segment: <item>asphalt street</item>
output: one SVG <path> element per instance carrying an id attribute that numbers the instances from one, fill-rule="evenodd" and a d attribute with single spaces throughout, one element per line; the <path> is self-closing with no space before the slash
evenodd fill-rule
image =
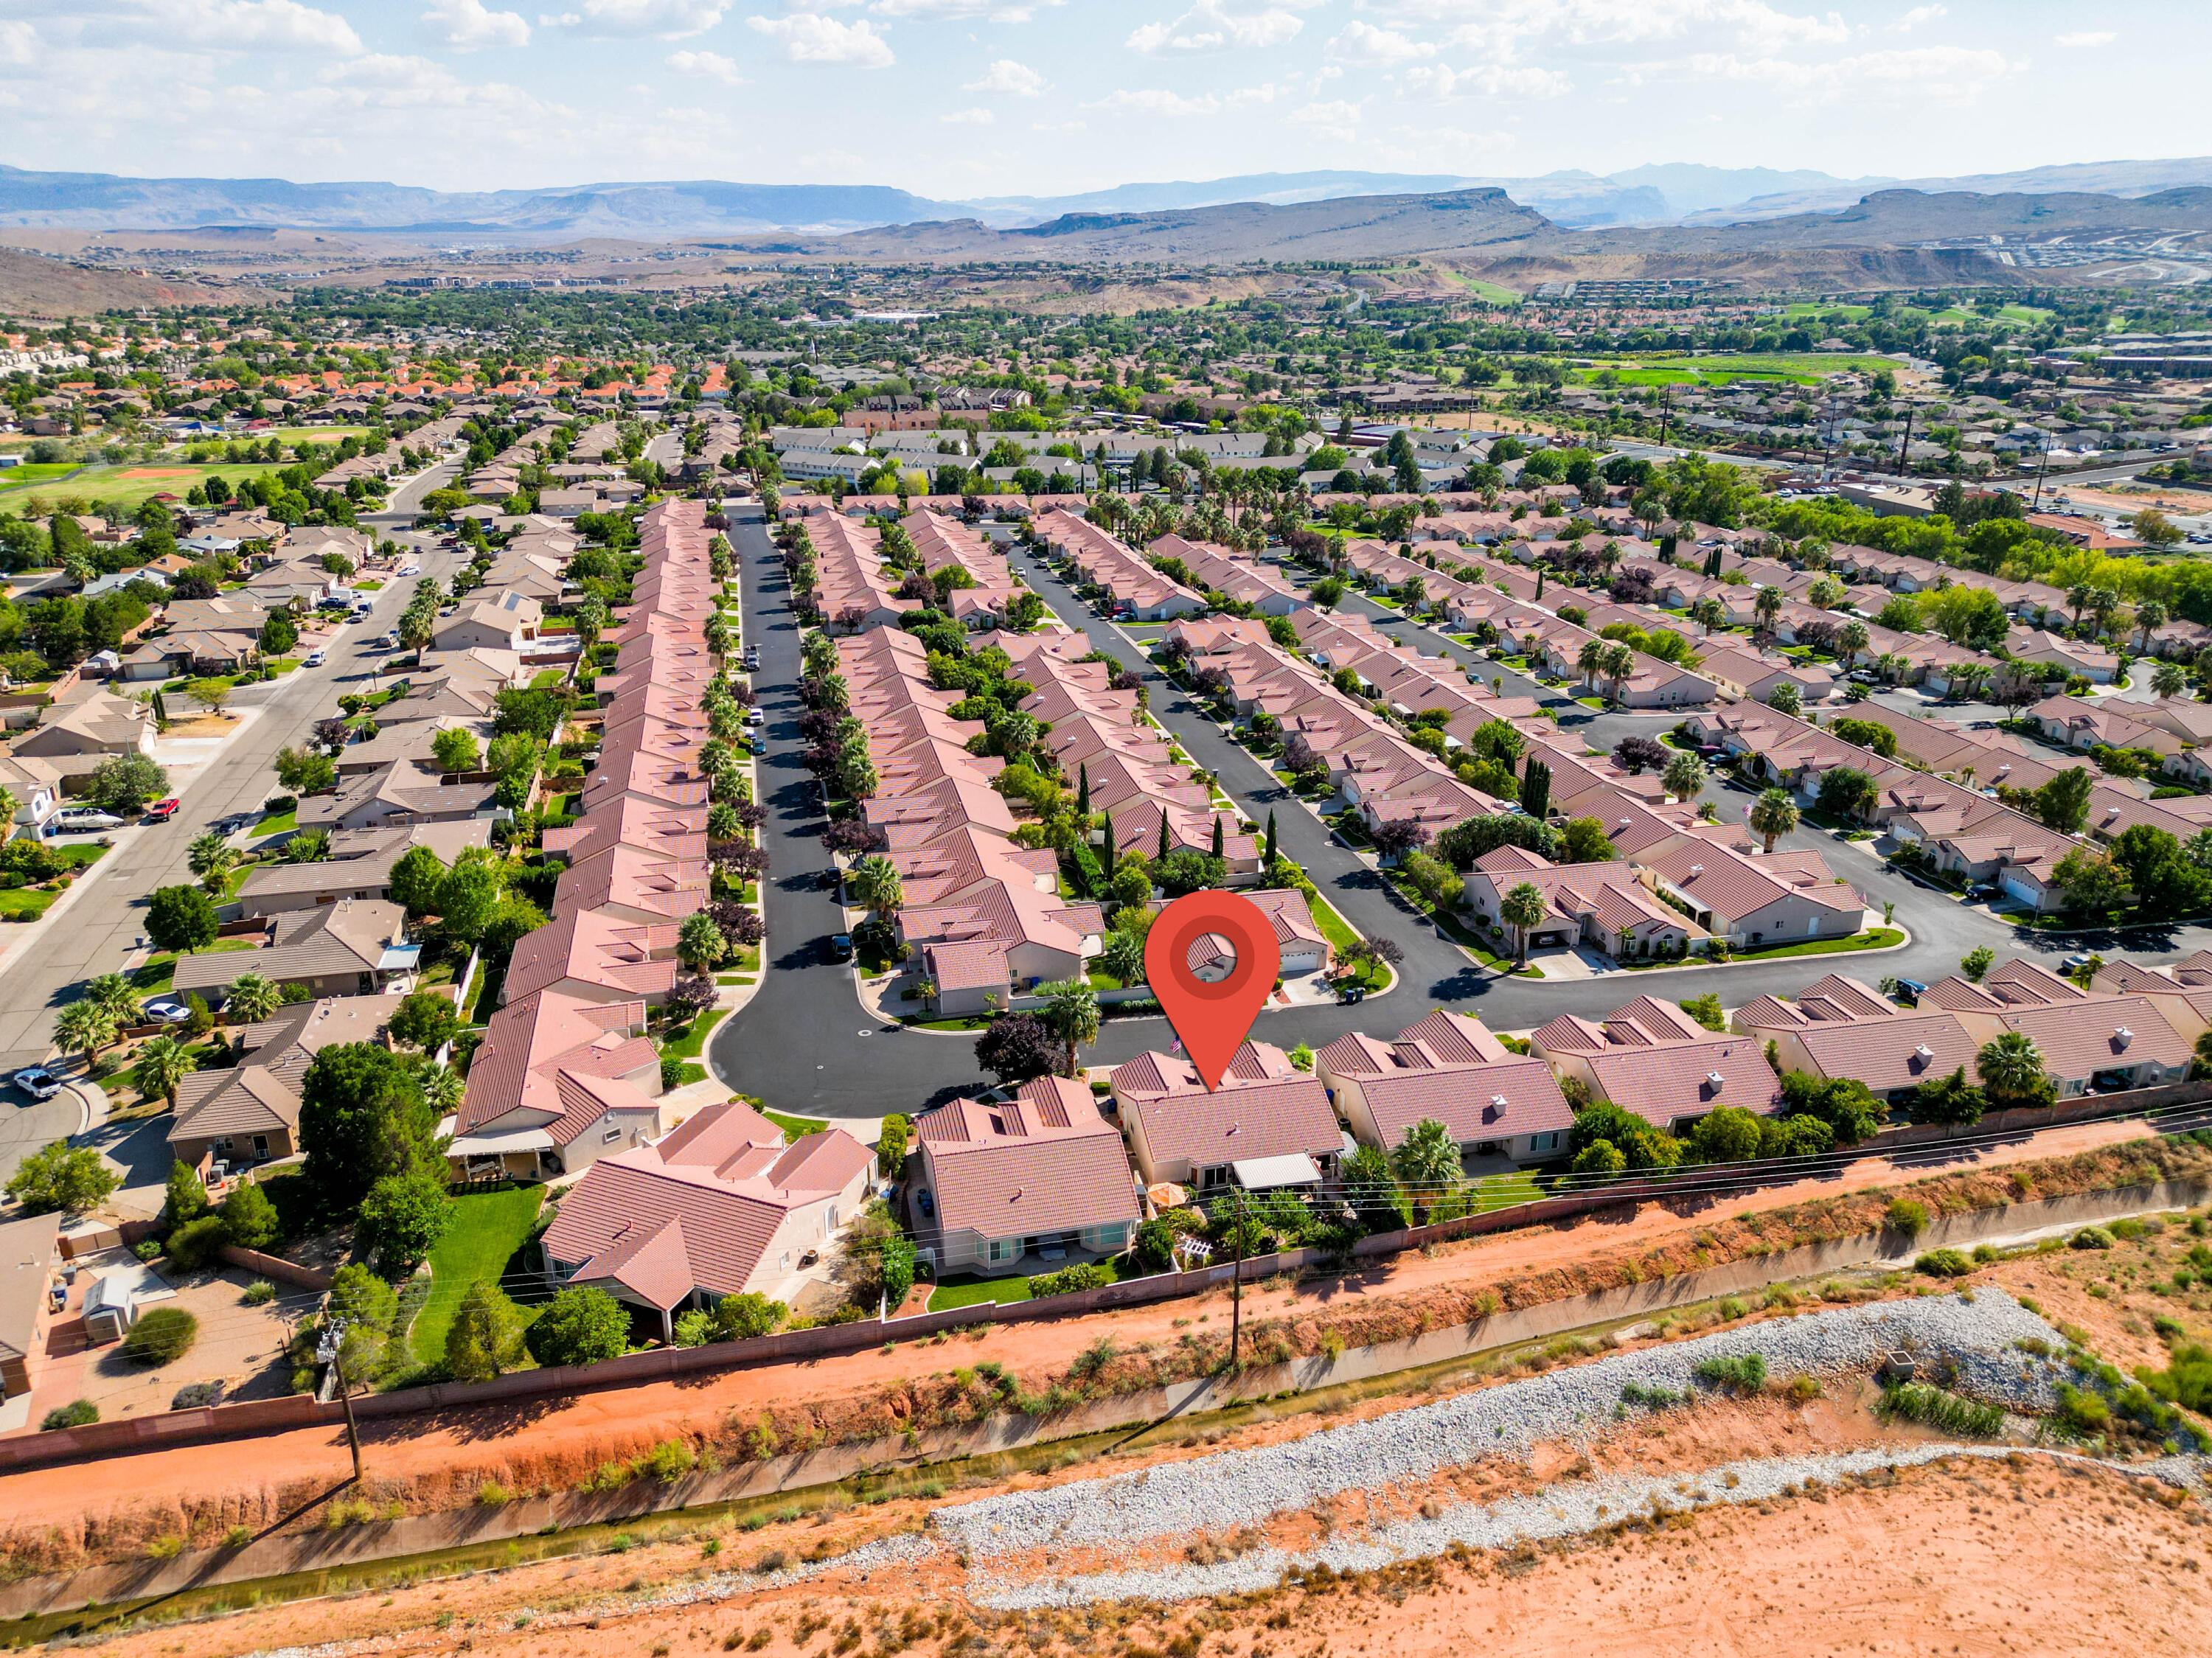
<path id="1" fill-rule="evenodd" d="M 1255 1032 L 1279 1045 L 1322 1044 L 1352 1029 L 1389 1037 L 1437 1005 L 1478 1014 L 1495 1029 L 1524 1029 L 1565 1011 L 1601 1016 L 1641 993 L 1677 998 L 1716 991 L 1731 1006 L 1760 993 L 1790 993 L 1834 971 L 1930 980 L 1954 970 L 1960 957 L 1983 942 L 2004 953 L 2062 953 L 2075 943 L 2022 937 L 2007 922 L 1915 885 L 1819 831 L 1801 831 L 1784 843 L 1817 846 L 1875 904 L 1894 900 L 1914 941 L 1894 954 L 1797 957 L 1676 973 L 1620 974 L 1589 981 L 1550 982 L 1500 976 L 1442 938 L 1243 749 L 1230 740 L 1106 621 L 1094 615 L 1058 578 L 1016 546 L 1012 563 L 1063 620 L 1144 674 L 1154 715 L 1257 823 L 1275 811 L 1281 845 L 1358 931 L 1395 941 L 1406 953 L 1400 988 L 1357 1006 L 1273 1011 L 1262 1015 Z M 733 529 L 750 641 L 763 647 L 759 689 L 769 747 L 760 763 L 771 877 L 763 888 L 770 967 L 755 999 L 717 1030 L 708 1057 L 722 1081 L 781 1110 L 854 1117 L 921 1109 L 988 1084 L 973 1063 L 973 1036 L 886 1025 L 861 1011 L 850 969 L 829 963 L 823 944 L 842 920 L 823 877 L 831 863 L 818 838 L 824 824 L 818 787 L 800 762 L 798 635 L 780 562 L 756 516 Z M 1109 1019 L 1087 1058 L 1115 1064 L 1170 1039 L 1162 1019 Z M 1629 730 L 1652 731 L 1654 717 L 1599 714 L 1568 701 L 1562 710 L 1562 732 L 1608 745 Z M 2160 936 L 2126 952 L 2152 959 L 2197 943 Z M 1717 795 L 1723 817 L 1739 819 L 1750 792 L 1723 788 Z M 1473 662 L 1473 654 L 1431 634 L 1419 644 Z M 1427 632 L 1400 618 L 1382 624 L 1396 637 Z"/>
<path id="2" fill-rule="evenodd" d="M 356 683 L 366 684 L 382 657 L 363 647 L 394 623 L 416 584 L 412 579 L 391 582 L 380 592 L 370 617 L 335 635 L 324 667 L 297 669 L 272 683 L 240 688 L 228 706 L 258 715 L 182 786 L 179 813 L 167 824 L 128 827 L 112 833 L 116 846 L 98 867 L 96 876 L 35 947 L 0 968 L 0 1076 L 47 1057 L 55 1010 L 75 998 L 88 978 L 119 969 L 143 932 L 146 896 L 159 886 L 192 883 L 186 856 L 191 841 L 218 818 L 254 811 L 278 788 L 270 765 L 278 749 L 303 741 L 314 722 L 335 712 L 337 698 Z M 12 1088 L 0 1113 L 0 1180 L 27 1153 L 79 1128 L 80 1107 L 68 1093 L 38 1105 Z M 463 561 L 460 553 L 437 550 L 426 537 L 398 537 L 417 549 L 426 579 L 445 577 Z M 393 534 L 393 517 L 411 523 L 411 513 L 379 515 L 379 533 Z M 416 498 L 435 483 L 426 479 L 402 494 Z"/>

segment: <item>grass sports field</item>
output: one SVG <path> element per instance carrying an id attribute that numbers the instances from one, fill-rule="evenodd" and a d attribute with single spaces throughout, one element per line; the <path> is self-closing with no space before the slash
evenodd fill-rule
<path id="1" fill-rule="evenodd" d="M 219 475 L 234 486 L 242 478 L 263 476 L 283 469 L 269 464 L 193 465 L 179 463 L 157 462 L 116 466 L 101 465 L 76 469 L 67 467 L 23 467 L 0 474 L 0 507 L 16 513 L 49 514 L 63 499 L 117 504 L 132 510 L 155 494 L 167 493 L 181 497 L 211 475 Z M 14 485 L 9 481 L 21 471 L 59 475 Z"/>

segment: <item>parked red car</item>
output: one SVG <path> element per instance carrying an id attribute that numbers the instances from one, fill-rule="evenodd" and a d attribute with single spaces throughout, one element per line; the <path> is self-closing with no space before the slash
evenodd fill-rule
<path id="1" fill-rule="evenodd" d="M 180 807 L 180 799 L 172 796 L 156 802 L 147 808 L 143 816 L 143 821 L 149 823 L 164 823 L 173 817 Z"/>

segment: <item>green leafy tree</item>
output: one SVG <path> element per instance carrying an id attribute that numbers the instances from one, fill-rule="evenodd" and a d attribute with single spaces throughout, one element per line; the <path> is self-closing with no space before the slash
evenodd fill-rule
<path id="1" fill-rule="evenodd" d="M 447 773 L 469 773 L 479 769 L 481 760 L 480 746 L 475 733 L 462 726 L 441 730 L 432 739 L 432 752 L 441 770 Z"/>
<path id="2" fill-rule="evenodd" d="M 439 884 L 436 908 L 441 930 L 449 937 L 464 944 L 476 944 L 488 927 L 501 896 L 502 884 L 499 871 L 489 861 L 465 859 L 449 870 Z"/>
<path id="3" fill-rule="evenodd" d="M 412 916 L 420 916 L 435 912 L 441 889 L 447 872 L 446 865 L 428 846 L 411 847 L 393 865 L 389 882 L 392 898 L 404 906 Z"/>
<path id="4" fill-rule="evenodd" d="M 236 1187 L 220 1210 L 226 1238 L 231 1243 L 243 1248 L 263 1250 L 277 1241 L 283 1230 L 276 1209 L 259 1184 L 250 1181 Z"/>
<path id="5" fill-rule="evenodd" d="M 628 1349 L 629 1321 L 623 1305 L 601 1289 L 575 1285 L 562 1291 L 538 1313 L 524 1333 L 528 1353 L 542 1366 L 572 1366 L 596 1363 L 621 1356 Z"/>
<path id="6" fill-rule="evenodd" d="M 1911 1114 L 1917 1122 L 1949 1127 L 1967 1127 L 1981 1121 L 1988 1103 L 1984 1090 L 1966 1079 L 1963 1065 L 1948 1077 L 1918 1084 Z"/>
<path id="7" fill-rule="evenodd" d="M 2079 835 L 2086 823 L 2094 780 L 2088 769 L 2076 766 L 2057 774 L 2033 793 L 2031 799 L 2032 811 L 2045 826 L 2067 835 Z"/>
<path id="8" fill-rule="evenodd" d="M 468 1288 L 447 1333 L 445 1354 L 447 1368 L 456 1380 L 466 1382 L 491 1380 L 520 1366 L 526 1352 L 518 1315 L 506 1296 L 493 1284 L 479 1278 Z"/>
<path id="9" fill-rule="evenodd" d="M 97 764 L 86 793 L 92 804 L 111 811 L 126 814 L 136 811 L 149 801 L 168 794 L 170 785 L 165 770 L 143 753 L 110 755 Z"/>
<path id="10" fill-rule="evenodd" d="M 352 1262 L 339 1268 L 334 1275 L 328 1307 L 331 1321 L 381 1334 L 388 1333 L 398 1317 L 398 1294 L 390 1282 L 364 1263 Z"/>
<path id="11" fill-rule="evenodd" d="M 122 1175 L 90 1147 L 74 1147 L 61 1140 L 24 1159 L 7 1181 L 6 1194 L 21 1205 L 27 1213 L 36 1214 L 58 1210 L 75 1215 L 87 1214 L 100 1206 L 121 1184 Z"/>
<path id="12" fill-rule="evenodd" d="M 415 1063 L 379 1044 L 364 1042 L 329 1046 L 318 1052 L 301 1082 L 300 1135 L 306 1159 L 301 1175 L 325 1212 L 342 1213 L 357 1207 L 374 1183 L 387 1175 L 434 1167 L 440 1161 L 434 1142 L 435 1121 L 429 1114 Z"/>
<path id="13" fill-rule="evenodd" d="M 388 1269 L 407 1270 L 425 1258 L 452 1221 L 452 1207 L 441 1179 L 425 1170 L 384 1176 L 371 1187 L 356 1211 L 362 1234 L 375 1243 Z"/>
<path id="14" fill-rule="evenodd" d="M 882 1118 L 878 1150 L 878 1171 L 886 1177 L 897 1178 L 903 1168 L 911 1136 L 911 1121 L 902 1114 L 892 1113 Z"/>
<path id="15" fill-rule="evenodd" d="M 173 886 L 156 889 L 149 898 L 146 925 L 148 938 L 161 950 L 182 953 L 203 950 L 216 941 L 221 929 L 215 906 L 205 892 L 194 886 Z"/>
<path id="16" fill-rule="evenodd" d="M 1995 952 L 1989 945 L 1978 945 L 1960 960 L 1960 969 L 1969 981 L 1977 983 L 1981 982 L 1994 963 Z"/>
<path id="17" fill-rule="evenodd" d="M 1715 1163 L 1751 1160 L 1761 1155 L 1762 1139 L 1760 1120 L 1748 1110 L 1734 1107 L 1721 1107 L 1707 1114 L 1693 1127 L 1687 1141 L 1687 1156 L 1694 1162 Z"/>
<path id="18" fill-rule="evenodd" d="M 433 1052 L 454 1037 L 463 1023 L 452 998 L 434 990 L 417 990 L 403 998 L 389 1020 L 389 1030 L 394 1039 L 421 1052 Z"/>
<path id="19" fill-rule="evenodd" d="M 723 1297 L 716 1304 L 713 1314 L 720 1339 L 726 1340 L 749 1339 L 775 1333 L 789 1314 L 786 1305 L 756 1291 Z"/>
<path id="20" fill-rule="evenodd" d="M 161 1221 L 165 1227 L 173 1229 L 198 1218 L 208 1211 L 210 1205 L 206 1188 L 196 1169 L 180 1160 L 174 1160 L 167 1179 Z"/>

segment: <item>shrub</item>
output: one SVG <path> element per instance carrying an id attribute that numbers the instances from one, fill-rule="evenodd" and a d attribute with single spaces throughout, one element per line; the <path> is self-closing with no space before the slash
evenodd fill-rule
<path id="1" fill-rule="evenodd" d="M 1929 1216 L 1926 1208 L 1917 1201 L 1902 1197 L 1891 1200 L 1886 1213 L 1886 1224 L 1890 1229 L 1902 1233 L 1908 1237 L 1917 1237 L 1928 1226 Z"/>
<path id="2" fill-rule="evenodd" d="M 572 1286 L 559 1292 L 538 1314 L 525 1332 L 525 1342 L 531 1354 L 543 1366 L 587 1365 L 620 1356 L 628 1347 L 629 1318 L 623 1307 L 604 1291 L 586 1286 Z"/>
<path id="3" fill-rule="evenodd" d="M 1040 1298 L 1100 1288 L 1115 1282 L 1115 1274 L 1111 1267 L 1103 1263 L 1079 1263 L 1049 1273 L 1033 1275 L 1028 1280 L 1032 1298 Z"/>
<path id="4" fill-rule="evenodd" d="M 228 1239 L 221 1217 L 209 1213 L 178 1227 L 169 1234 L 167 1243 L 169 1255 L 179 1266 L 188 1272 L 198 1272 L 219 1257 L 220 1251 Z"/>
<path id="5" fill-rule="evenodd" d="M 80 1399 L 63 1406 L 54 1408 L 46 1413 L 41 1423 L 41 1430 L 58 1430 L 95 1423 L 100 1419 L 100 1413 L 97 1406 L 88 1400 Z"/>
<path id="6" fill-rule="evenodd" d="M 475 1500 L 478 1506 L 491 1508 L 502 1506 L 513 1499 L 514 1492 L 496 1481 L 488 1480 L 478 1488 Z"/>
<path id="7" fill-rule="evenodd" d="M 1822 1383 L 1817 1377 L 1802 1373 L 1791 1377 L 1787 1388 L 1788 1397 L 1794 1402 L 1802 1405 L 1822 1395 L 1823 1390 Z"/>
<path id="8" fill-rule="evenodd" d="M 1950 1433 L 1993 1438 L 2002 1431 L 2004 1412 L 1998 1407 L 1968 1400 L 1928 1383 L 1906 1382 L 1885 1388 L 1878 1411 L 1886 1418 L 1902 1418 Z"/>
<path id="9" fill-rule="evenodd" d="M 657 1443 L 640 1459 L 637 1467 L 640 1475 L 649 1476 L 664 1485 L 672 1485 L 693 1471 L 698 1461 L 696 1453 L 686 1441 L 667 1440 Z"/>
<path id="10" fill-rule="evenodd" d="M 257 1182 L 239 1187 L 224 1203 L 220 1212 L 227 1241 L 245 1248 L 260 1249 L 276 1241 L 283 1228 L 273 1202 Z"/>
<path id="11" fill-rule="evenodd" d="M 2079 1230 L 2068 1239 L 2069 1248 L 2078 1250 L 2108 1250 L 2115 1247 L 2116 1241 L 2112 1232 L 2102 1227 L 2092 1225 Z"/>
<path id="12" fill-rule="evenodd" d="M 262 1279 L 250 1283 L 242 1295 L 243 1304 L 252 1307 L 265 1306 L 276 1297 L 276 1285 L 269 1280 Z"/>
<path id="13" fill-rule="evenodd" d="M 173 1411 L 206 1407 L 221 1402 L 224 1393 L 224 1384 L 219 1381 L 204 1381 L 185 1384 L 173 1395 L 170 1407 Z"/>
<path id="14" fill-rule="evenodd" d="M 2070 1430 L 2085 1435 L 2095 1435 L 2103 1433 L 2111 1424 L 2111 1409 L 2106 1401 L 2094 1391 L 2080 1389 L 2063 1382 L 2058 1388 L 2060 1402 L 2058 1414 L 2061 1423 Z"/>
<path id="15" fill-rule="evenodd" d="M 1764 1356 L 1755 1353 L 1728 1357 L 1716 1357 L 1700 1361 L 1693 1367 L 1692 1375 L 1699 1382 L 1729 1393 L 1747 1394 L 1759 1392 L 1766 1382 L 1767 1368 Z"/>
<path id="16" fill-rule="evenodd" d="M 183 1356 L 196 1341 L 198 1327 L 197 1317 L 186 1310 L 171 1307 L 159 1307 L 142 1315 L 123 1342 L 124 1355 L 136 1362 L 156 1365 L 169 1363 Z"/>
<path id="17" fill-rule="evenodd" d="M 1967 1276 L 1974 1270 L 1974 1264 L 1964 1253 L 1954 1248 L 1941 1248 L 1920 1254 L 1915 1263 L 1916 1270 L 1929 1276 L 1954 1278 Z"/>

